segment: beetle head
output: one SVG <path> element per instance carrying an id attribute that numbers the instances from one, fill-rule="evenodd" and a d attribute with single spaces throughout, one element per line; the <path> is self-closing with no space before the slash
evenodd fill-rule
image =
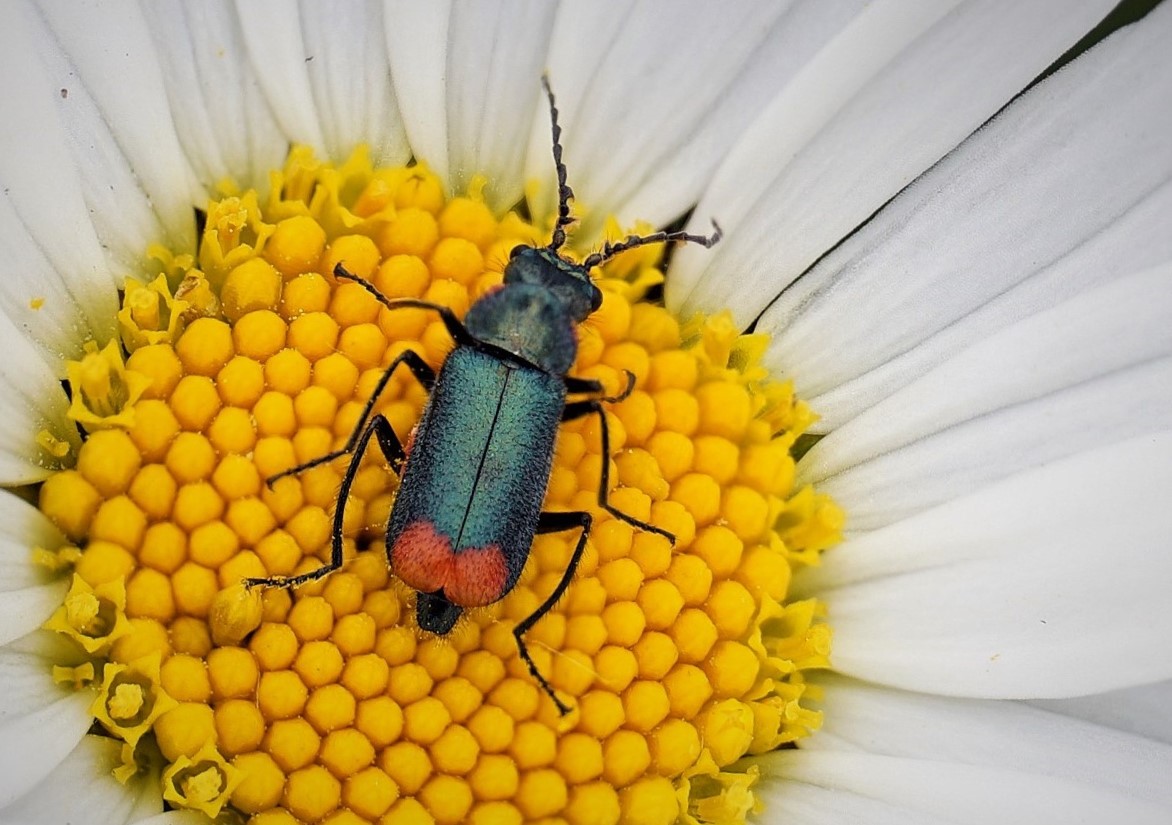
<path id="1" fill-rule="evenodd" d="M 585 267 L 563 258 L 550 248 L 521 245 L 514 248 L 510 254 L 510 260 L 504 271 L 504 284 L 528 284 L 544 288 L 554 295 L 566 308 L 575 321 L 580 322 L 600 307 L 602 299 L 601 292 L 591 279 L 588 271 Z"/>

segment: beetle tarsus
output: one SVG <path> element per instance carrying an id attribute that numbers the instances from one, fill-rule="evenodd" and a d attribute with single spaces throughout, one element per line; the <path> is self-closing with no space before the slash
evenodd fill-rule
<path id="1" fill-rule="evenodd" d="M 598 400 L 607 403 L 617 403 L 622 401 L 629 397 L 634 389 L 636 381 L 636 376 L 629 370 L 624 369 L 623 371 L 626 375 L 627 381 L 626 387 L 616 396 L 604 396 Z"/>

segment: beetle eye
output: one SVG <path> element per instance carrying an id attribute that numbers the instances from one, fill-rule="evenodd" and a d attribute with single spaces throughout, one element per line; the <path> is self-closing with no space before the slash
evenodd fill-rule
<path id="1" fill-rule="evenodd" d="M 509 254 L 510 259 L 514 258 L 524 250 L 528 248 L 527 245 L 521 244 L 513 247 Z"/>
<path id="2" fill-rule="evenodd" d="M 595 312 L 600 308 L 603 298 L 601 290 L 597 287 L 592 285 L 591 298 L 591 312 Z"/>

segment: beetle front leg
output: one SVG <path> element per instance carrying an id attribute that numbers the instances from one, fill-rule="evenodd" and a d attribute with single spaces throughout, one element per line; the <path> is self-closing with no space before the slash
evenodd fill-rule
<path id="1" fill-rule="evenodd" d="M 280 576 L 245 578 L 244 585 L 250 588 L 255 586 L 293 588 L 310 581 L 317 580 L 340 568 L 344 561 L 343 531 L 345 507 L 363 456 L 371 438 L 377 437 L 380 447 L 388 459 L 393 461 L 396 455 L 401 461 L 404 454 L 402 444 L 387 418 L 379 413 L 361 433 L 354 448 L 354 454 L 341 481 L 331 531 L 331 556 L 329 561 L 319 568 L 296 576 Z"/>
<path id="2" fill-rule="evenodd" d="M 610 450 L 608 423 L 599 399 L 566 403 L 562 416 L 563 423 L 592 414 L 599 415 L 602 458 L 598 496 L 599 506 L 618 519 L 642 530 L 662 535 L 674 545 L 676 541 L 674 534 L 629 515 L 616 508 L 608 502 Z"/>
<path id="3" fill-rule="evenodd" d="M 349 272 L 341 262 L 334 267 L 335 278 L 351 281 L 357 283 L 389 309 L 393 310 L 407 308 L 427 309 L 437 312 L 452 338 L 459 344 L 475 346 L 479 342 L 464 326 L 450 308 L 433 302 L 411 298 L 390 299 L 384 295 L 370 282 L 359 276 Z"/>
<path id="4" fill-rule="evenodd" d="M 570 708 L 558 699 L 552 687 L 536 666 L 523 639 L 523 635 L 554 606 L 563 595 L 572 581 L 583 554 L 592 522 L 591 514 L 583 511 L 553 512 L 540 512 L 536 533 L 541 534 L 581 529 L 580 536 L 562 578 L 547 599 L 526 618 L 517 624 L 513 631 L 521 658 L 526 664 L 530 673 L 552 700 L 562 716 L 569 714 Z"/>

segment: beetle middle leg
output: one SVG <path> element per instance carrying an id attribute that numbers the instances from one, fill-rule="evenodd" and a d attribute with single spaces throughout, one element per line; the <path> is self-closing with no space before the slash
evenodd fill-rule
<path id="1" fill-rule="evenodd" d="M 368 426 L 368 421 L 378 400 L 397 367 L 401 364 L 406 364 L 426 390 L 430 392 L 435 380 L 435 371 L 413 350 L 406 350 L 393 360 L 383 373 L 363 408 L 356 425 L 343 448 L 329 452 L 271 476 L 266 479 L 266 485 L 270 487 L 278 480 L 327 463 L 355 451 L 362 435 Z M 401 446 L 394 455 L 387 454 L 387 458 L 397 474 L 404 457 Z"/>
<path id="2" fill-rule="evenodd" d="M 547 511 L 540 513 L 536 532 L 540 534 L 580 529 L 581 533 L 562 578 L 546 600 L 527 617 L 516 625 L 513 631 L 521 658 L 527 666 L 530 673 L 552 700 L 562 716 L 566 715 L 571 710 L 556 695 L 552 687 L 536 666 L 522 637 L 558 602 L 572 581 L 583 554 L 592 522 L 591 514 L 583 511 Z"/>
<path id="3" fill-rule="evenodd" d="M 244 582 L 246 587 L 265 586 L 292 588 L 313 580 L 319 579 L 340 568 L 344 561 L 343 530 L 345 507 L 351 489 L 358 472 L 361 461 L 371 438 L 375 436 L 384 455 L 393 464 L 402 462 L 405 455 L 404 448 L 388 419 L 377 413 L 363 430 L 356 431 L 357 437 L 353 450 L 353 456 L 341 481 L 331 529 L 331 556 L 329 561 L 319 568 L 296 576 L 281 576 L 246 578 Z"/>
<path id="4" fill-rule="evenodd" d="M 594 379 L 581 378 L 573 376 L 566 376 L 564 380 L 567 391 L 572 394 L 595 394 L 600 397 L 592 400 L 608 403 L 616 403 L 626 399 L 634 390 L 636 379 L 635 374 L 628 370 L 624 370 L 627 381 L 626 386 L 615 396 L 604 395 L 605 390 L 601 382 Z"/>
<path id="5" fill-rule="evenodd" d="M 662 535 L 674 545 L 676 540 L 674 534 L 625 513 L 608 503 L 610 449 L 608 424 L 605 413 L 601 405 L 604 399 L 592 399 L 567 403 L 564 408 L 562 416 L 563 423 L 592 414 L 599 415 L 602 458 L 598 496 L 599 506 L 618 519 L 642 530 Z"/>

